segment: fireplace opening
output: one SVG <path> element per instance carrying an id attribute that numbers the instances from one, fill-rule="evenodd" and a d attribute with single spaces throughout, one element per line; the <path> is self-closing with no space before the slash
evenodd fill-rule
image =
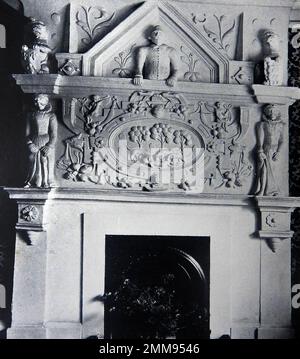
<path id="1" fill-rule="evenodd" d="M 209 288 L 210 242 L 208 237 L 145 236 L 138 236 L 106 235 L 105 289 L 105 337 L 113 339 L 158 339 L 175 338 L 179 339 L 190 338 L 209 338 Z"/>

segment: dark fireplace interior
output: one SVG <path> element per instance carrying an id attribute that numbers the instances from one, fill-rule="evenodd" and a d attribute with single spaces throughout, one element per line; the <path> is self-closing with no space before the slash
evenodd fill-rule
<path id="1" fill-rule="evenodd" d="M 105 308 L 105 337 L 113 339 L 126 339 L 209 338 L 209 288 L 210 242 L 208 237 L 143 236 L 106 235 Z"/>

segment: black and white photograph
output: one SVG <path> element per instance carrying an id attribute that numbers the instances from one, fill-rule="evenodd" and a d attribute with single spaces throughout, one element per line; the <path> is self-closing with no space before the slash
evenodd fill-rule
<path id="1" fill-rule="evenodd" d="M 27 346 L 34 345 L 34 340 L 70 339 L 95 346 L 95 358 L 104 355 L 122 358 L 159 354 L 180 355 L 185 358 L 200 355 L 203 343 L 243 343 L 247 346 L 265 339 L 294 341 L 300 337 L 300 0 L 0 0 L 0 349 L 24 339 Z"/>

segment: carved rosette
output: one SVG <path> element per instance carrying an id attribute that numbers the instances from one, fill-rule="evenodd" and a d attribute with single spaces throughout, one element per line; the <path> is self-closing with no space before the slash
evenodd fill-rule
<path id="1" fill-rule="evenodd" d="M 33 222 L 37 221 L 37 220 L 39 216 L 39 212 L 36 206 L 29 205 L 21 209 L 20 214 L 20 218 L 26 221 L 27 222 Z"/>
<path id="2" fill-rule="evenodd" d="M 48 190 L 39 190 L 38 195 L 39 199 L 34 199 L 30 198 L 32 195 L 32 189 L 28 189 L 19 195 L 18 193 L 19 198 L 17 198 L 18 212 L 18 220 L 16 226 L 16 230 L 26 233 L 31 245 L 35 245 L 39 239 L 41 234 L 45 232 L 47 227 L 45 217 L 45 205 L 47 200 L 48 194 Z M 14 192 L 15 191 L 11 190 L 11 198 L 15 197 L 14 196 Z"/>
<path id="3" fill-rule="evenodd" d="M 29 200 L 27 203 L 18 203 L 18 214 L 19 212 L 18 218 L 17 229 L 31 230 L 38 231 L 44 231 L 44 224 L 45 226 L 44 217 L 44 203 L 46 202 L 40 202 L 36 203 L 35 201 L 30 202 Z"/>

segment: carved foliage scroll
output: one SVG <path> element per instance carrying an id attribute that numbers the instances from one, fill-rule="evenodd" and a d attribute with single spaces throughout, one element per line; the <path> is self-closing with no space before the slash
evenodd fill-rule
<path id="1" fill-rule="evenodd" d="M 115 13 L 108 13 L 104 8 L 97 6 L 81 6 L 76 13 L 76 23 L 77 27 L 81 30 L 82 35 L 81 36 L 81 45 L 86 49 L 92 46 L 99 32 L 103 31 L 105 27 L 110 25 L 114 17 Z"/>
<path id="2" fill-rule="evenodd" d="M 233 108 L 230 104 L 221 102 L 189 104 L 183 96 L 177 93 L 139 90 L 132 93 L 127 100 L 125 96 L 117 97 L 110 95 L 94 95 L 87 98 L 64 100 L 64 122 L 75 135 L 65 140 L 65 152 L 57 162 L 57 167 L 62 173 L 64 179 L 76 183 L 82 182 L 100 185 L 106 188 L 116 187 L 149 190 L 167 190 L 171 191 L 186 190 L 203 191 L 199 181 L 205 182 L 205 191 L 243 191 L 242 187 L 251 180 L 253 170 L 249 158 L 249 150 L 244 142 L 244 138 L 249 126 L 249 112 L 247 108 Z M 167 182 L 162 182 L 162 171 L 167 171 Z M 199 172 L 199 164 L 203 160 L 203 173 Z"/>

